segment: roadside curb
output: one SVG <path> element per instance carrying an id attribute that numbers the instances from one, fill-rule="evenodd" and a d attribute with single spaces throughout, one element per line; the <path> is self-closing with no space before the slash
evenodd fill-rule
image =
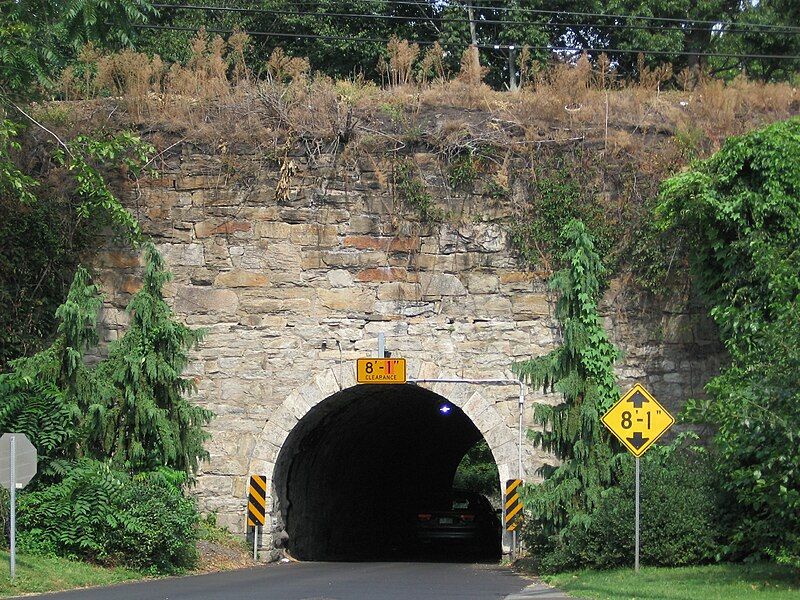
<path id="1" fill-rule="evenodd" d="M 570 600 L 570 597 L 566 595 L 562 592 L 556 589 L 538 582 L 528 586 L 519 592 L 506 596 L 504 600 Z"/>

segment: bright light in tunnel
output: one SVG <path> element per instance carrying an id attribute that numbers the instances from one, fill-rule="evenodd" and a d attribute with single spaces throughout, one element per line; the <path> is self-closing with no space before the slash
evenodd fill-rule
<path id="1" fill-rule="evenodd" d="M 452 407 L 449 404 L 445 403 L 439 407 L 439 412 L 446 415 L 450 412 Z"/>

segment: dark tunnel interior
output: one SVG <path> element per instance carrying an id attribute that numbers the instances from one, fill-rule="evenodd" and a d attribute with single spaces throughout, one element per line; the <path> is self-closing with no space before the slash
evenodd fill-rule
<path id="1" fill-rule="evenodd" d="M 445 399 L 421 387 L 407 385 L 360 385 L 335 394 L 312 409 L 289 434 L 278 458 L 273 480 L 287 537 L 285 545 L 293 557 L 303 560 L 357 560 L 414 559 L 422 549 L 414 534 L 414 522 L 418 511 L 428 505 L 434 497 L 449 493 L 459 462 L 470 447 L 483 437 L 465 413 Z M 486 553 L 500 552 L 490 544 Z"/>

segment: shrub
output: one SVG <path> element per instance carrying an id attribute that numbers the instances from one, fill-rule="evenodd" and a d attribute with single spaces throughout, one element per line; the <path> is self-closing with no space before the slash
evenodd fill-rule
<path id="1" fill-rule="evenodd" d="M 641 462 L 641 564 L 656 566 L 682 566 L 720 561 L 724 530 L 720 489 L 707 453 L 673 445 L 651 449 Z M 556 572 L 585 567 L 608 568 L 632 565 L 634 553 L 635 476 L 633 457 L 625 456 L 620 465 L 617 484 L 604 492 L 600 503 L 586 524 L 572 524 L 558 537 L 550 538 L 548 544 L 538 540 L 536 561 L 541 572 Z"/>
<path id="2" fill-rule="evenodd" d="M 25 552 L 83 558 L 102 563 L 122 565 L 155 573 L 174 573 L 193 566 L 197 558 L 196 545 L 198 514 L 194 503 L 183 495 L 179 485 L 186 479 L 182 473 L 176 486 L 175 472 L 141 474 L 132 478 L 97 461 L 84 460 L 66 469 L 64 479 L 42 490 L 21 495 L 19 503 L 20 546 Z"/>
<path id="3" fill-rule="evenodd" d="M 127 566 L 155 573 L 174 573 L 195 566 L 198 556 L 196 545 L 197 540 L 199 516 L 194 501 L 184 495 L 180 489 L 159 475 L 147 474 L 133 478 L 132 483 L 123 489 L 118 499 L 118 524 L 107 544 L 107 550 L 112 557 L 119 556 Z"/>

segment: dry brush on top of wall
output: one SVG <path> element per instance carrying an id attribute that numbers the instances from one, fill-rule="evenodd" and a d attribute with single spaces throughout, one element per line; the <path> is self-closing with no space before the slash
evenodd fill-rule
<path id="1" fill-rule="evenodd" d="M 297 159 L 320 167 L 324 176 L 337 177 L 337 168 L 367 164 L 409 210 L 408 218 L 425 223 L 462 217 L 452 202 L 467 196 L 512 206 L 512 237 L 523 261 L 549 271 L 552 256 L 557 255 L 557 222 L 574 216 L 589 222 L 611 264 L 632 266 L 653 283 L 667 275 L 678 252 L 675 244 L 666 243 L 649 223 L 660 180 L 716 150 L 726 138 L 799 112 L 800 94 L 788 84 L 763 84 L 740 77 L 726 83 L 688 72 L 675 75 L 667 68 L 651 71 L 641 64 L 637 81 L 621 80 L 605 56 L 593 63 L 585 56 L 571 63 L 537 64 L 523 50 L 519 62 L 523 85 L 518 92 L 496 92 L 481 82 L 481 69 L 472 56 L 465 55 L 460 74 L 447 73 L 435 46 L 424 52 L 401 40 L 392 40 L 383 63 L 385 88 L 357 77 L 338 81 L 310 72 L 308 60 L 276 50 L 266 65 L 246 65 L 247 36 L 238 32 L 226 40 L 200 31 L 192 44 L 191 56 L 185 64 L 172 64 L 129 50 L 104 55 L 87 46 L 77 63 L 65 70 L 60 81 L 62 100 L 38 107 L 37 116 L 67 137 L 85 126 L 99 130 L 136 128 L 158 149 L 155 166 L 184 144 L 192 144 L 206 154 L 219 155 L 228 166 L 225 182 L 250 178 L 253 160 L 237 161 L 237 156 L 255 156 L 281 174 L 276 195 L 288 197 Z M 446 185 L 429 190 L 432 166 Z"/>

